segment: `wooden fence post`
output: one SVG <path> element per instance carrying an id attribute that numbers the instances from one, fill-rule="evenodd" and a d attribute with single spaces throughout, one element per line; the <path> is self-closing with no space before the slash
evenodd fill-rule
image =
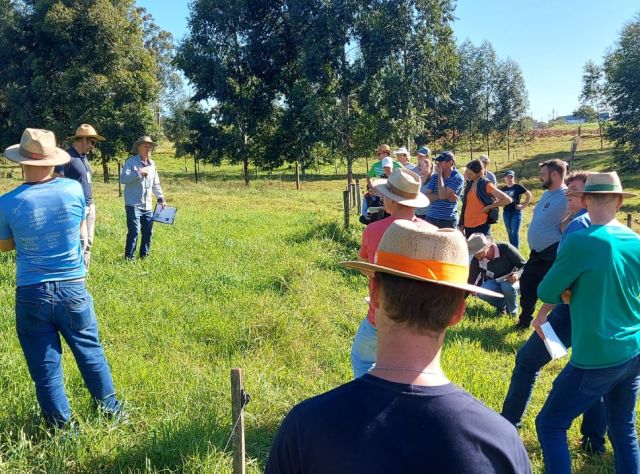
<path id="1" fill-rule="evenodd" d="M 297 160 L 295 163 L 296 190 L 300 190 L 300 178 L 299 167 L 299 163 Z"/>
<path id="2" fill-rule="evenodd" d="M 238 368 L 233 368 L 231 372 L 232 420 L 233 434 L 233 474 L 245 474 L 245 447 L 244 424 L 244 406 L 246 403 L 245 394 L 243 385 L 242 370 Z"/>
<path id="3" fill-rule="evenodd" d="M 349 188 L 351 200 L 351 208 L 356 207 L 356 199 L 355 184 L 353 183 L 351 183 Z"/>
<path id="4" fill-rule="evenodd" d="M 350 206 L 349 190 L 347 186 L 347 188 L 343 193 L 344 216 L 344 224 L 345 228 L 349 228 Z"/>
<path id="5" fill-rule="evenodd" d="M 357 209 L 359 215 L 362 211 L 361 194 L 359 179 L 356 179 L 355 190 L 356 195 Z"/>
<path id="6" fill-rule="evenodd" d="M 122 190 L 120 178 L 121 172 L 121 164 L 118 160 L 117 164 L 118 166 L 118 196 L 121 197 L 122 197 Z"/>
<path id="7" fill-rule="evenodd" d="M 627 227 L 630 228 L 632 227 L 632 214 L 628 213 L 630 214 L 627 214 L 626 223 Z"/>
<path id="8" fill-rule="evenodd" d="M 196 156 L 194 154 L 194 166 L 195 182 L 197 185 L 198 181 L 198 165 Z"/>

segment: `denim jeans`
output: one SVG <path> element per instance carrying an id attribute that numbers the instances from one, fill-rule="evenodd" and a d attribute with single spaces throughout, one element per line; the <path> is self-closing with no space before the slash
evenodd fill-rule
<path id="1" fill-rule="evenodd" d="M 498 282 L 494 279 L 486 280 L 481 286 L 492 291 L 504 294 L 504 298 L 501 298 L 478 294 L 478 297 L 493 306 L 501 310 L 505 309 L 510 315 L 515 316 L 517 315 L 517 297 L 519 290 L 519 282 L 511 283 L 507 281 Z"/>
<path id="2" fill-rule="evenodd" d="M 534 331 L 525 344 L 519 349 L 507 394 L 504 401 L 501 414 L 516 427 L 520 427 L 522 418 L 530 400 L 534 386 L 541 369 L 552 360 L 542 340 Z M 584 413 L 581 429 L 583 437 L 583 446 L 597 452 L 604 451 L 606 424 L 604 402 L 600 399 Z M 555 307 L 547 319 L 558 337 L 567 348 L 571 347 L 571 321 L 568 305 L 561 304 Z"/>
<path id="3" fill-rule="evenodd" d="M 558 243 L 556 243 L 539 252 L 532 250 L 523 270 L 520 280 L 520 302 L 521 312 L 519 316 L 519 325 L 528 327 L 532 321 L 537 299 L 537 288 L 540 283 L 555 261 Z"/>
<path id="4" fill-rule="evenodd" d="M 505 209 L 503 212 L 503 217 L 506 229 L 508 235 L 509 241 L 514 247 L 519 248 L 519 232 L 521 224 L 522 216 L 522 211 L 509 211 Z"/>
<path id="5" fill-rule="evenodd" d="M 59 426 L 63 425 L 70 419 L 71 411 L 63 384 L 61 334 L 67 343 L 73 354 L 83 379 L 93 399 L 107 412 L 115 414 L 120 410 L 120 405 L 116 398 L 111 374 L 98 335 L 98 327 L 91 296 L 88 292 L 83 281 L 61 281 L 22 286 L 16 288 L 16 325 L 18 336 L 36 392 L 39 404 L 45 418 L 49 423 Z"/>
<path id="6" fill-rule="evenodd" d="M 358 378 L 372 370 L 375 365 L 377 354 L 377 330 L 365 316 L 358 329 L 352 345 L 351 356 L 352 367 L 354 374 L 354 378 Z"/>
<path id="7" fill-rule="evenodd" d="M 566 433 L 574 419 L 594 404 L 600 397 L 604 397 L 609 436 L 614 452 L 616 473 L 638 473 L 640 468 L 640 455 L 638 447 L 635 419 L 635 409 L 640 381 L 640 354 L 625 363 L 613 367 L 597 369 L 580 369 L 569 363 L 556 378 L 548 398 L 536 420 L 536 427 L 544 458 L 545 473 L 571 473 L 571 463 Z"/>
<path id="8" fill-rule="evenodd" d="M 141 230 L 142 238 L 140 248 L 140 257 L 144 259 L 150 252 L 153 222 L 153 214 L 152 210 L 143 210 L 133 206 L 125 206 L 127 221 L 127 227 L 128 231 L 126 239 L 125 254 L 125 259 L 133 259 L 135 254 L 138 236 Z"/>

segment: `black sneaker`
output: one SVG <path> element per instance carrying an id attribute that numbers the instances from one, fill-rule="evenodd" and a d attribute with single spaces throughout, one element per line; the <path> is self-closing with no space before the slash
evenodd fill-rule
<path id="1" fill-rule="evenodd" d="M 515 330 L 519 332 L 523 332 L 529 330 L 530 328 L 530 324 L 525 324 L 519 321 L 519 322 L 515 324 Z"/>

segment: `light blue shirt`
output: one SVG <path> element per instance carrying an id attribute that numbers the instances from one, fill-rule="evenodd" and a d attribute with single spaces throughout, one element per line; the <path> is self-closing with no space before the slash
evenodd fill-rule
<path id="1" fill-rule="evenodd" d="M 564 186 L 554 191 L 545 191 L 540 200 L 534 209 L 532 219 L 528 229 L 528 242 L 530 249 L 540 252 L 554 244 L 560 241 L 562 234 L 560 230 L 560 224 L 567 211 L 566 187 Z"/>
<path id="2" fill-rule="evenodd" d="M 164 202 L 163 192 L 161 188 L 156 166 L 154 161 L 150 159 L 147 165 L 143 164 L 139 155 L 134 155 L 126 160 L 120 175 L 120 182 L 125 185 L 124 192 L 125 205 L 139 208 L 145 210 L 152 210 L 152 192 L 156 197 L 159 202 Z M 147 176 L 141 176 L 140 169 L 146 166 L 150 168 Z"/>
<path id="3" fill-rule="evenodd" d="M 80 237 L 80 225 L 85 217 L 85 199 L 82 187 L 77 181 L 61 178 L 56 178 L 48 182 L 40 184 L 23 184 L 0 197 L 0 239 L 5 240 L 13 237 L 16 249 L 16 286 L 22 286 L 51 281 L 71 280 L 84 277 L 86 273 L 83 261 Z"/>

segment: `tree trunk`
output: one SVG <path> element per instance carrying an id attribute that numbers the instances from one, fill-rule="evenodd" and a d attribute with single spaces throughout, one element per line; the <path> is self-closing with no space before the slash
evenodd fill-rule
<path id="1" fill-rule="evenodd" d="M 352 183 L 353 179 L 353 161 L 350 156 L 347 159 L 347 181 L 349 186 Z"/>
<path id="2" fill-rule="evenodd" d="M 195 155 L 194 154 L 193 160 L 194 158 L 194 171 L 196 185 L 198 182 L 198 172 L 197 159 Z"/>
<path id="3" fill-rule="evenodd" d="M 108 165 L 108 158 L 103 156 L 102 161 L 103 175 L 103 179 L 104 183 L 109 183 L 110 181 L 110 177 Z"/>
<path id="4" fill-rule="evenodd" d="M 300 168 L 299 161 L 296 161 L 295 164 L 296 185 L 296 189 L 299 190 L 300 190 Z"/>
<path id="5" fill-rule="evenodd" d="M 507 160 L 510 161 L 510 127 L 508 127 L 507 130 L 507 137 L 506 135 L 507 141 Z"/>
<path id="6" fill-rule="evenodd" d="M 600 137 L 600 149 L 602 152 L 603 148 L 603 139 L 602 126 L 599 112 L 598 114 L 598 122 Z"/>
<path id="7" fill-rule="evenodd" d="M 242 155 L 243 171 L 243 175 L 245 186 L 249 186 L 250 175 L 249 177 L 248 143 L 248 137 L 246 133 L 243 136 L 243 150 Z"/>
<path id="8" fill-rule="evenodd" d="M 486 135 L 486 144 L 487 156 L 491 155 L 490 154 L 490 140 L 488 132 Z"/>

